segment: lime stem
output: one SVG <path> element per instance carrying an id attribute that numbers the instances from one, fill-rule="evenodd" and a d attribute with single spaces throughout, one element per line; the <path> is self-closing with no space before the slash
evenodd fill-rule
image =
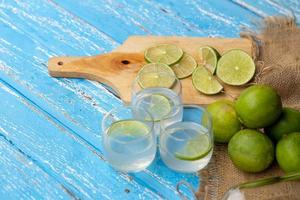
<path id="1" fill-rule="evenodd" d="M 278 176 L 261 179 L 254 181 L 252 181 L 240 184 L 232 188 L 237 188 L 241 189 L 246 188 L 253 188 L 262 186 L 276 183 L 280 182 L 291 181 L 300 180 L 300 170 L 299 172 L 295 172 L 287 174 L 282 176 Z"/>

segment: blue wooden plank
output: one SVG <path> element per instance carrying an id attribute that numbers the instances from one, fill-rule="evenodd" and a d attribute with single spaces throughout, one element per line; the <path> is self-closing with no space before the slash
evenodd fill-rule
<path id="1" fill-rule="evenodd" d="M 287 0 L 274 0 L 276 1 L 270 0 L 232 0 L 234 3 L 251 11 L 263 17 L 277 15 L 281 15 L 290 16 L 294 15 L 299 21 L 300 18 L 300 3 L 299 1 Z"/>
<path id="2" fill-rule="evenodd" d="M 8 142 L 3 135 L 4 129 L 3 131 L 0 126 L 0 187 L 0 199 L 65 199 L 74 199 L 75 197 L 64 185 L 58 182 L 41 169 L 20 150 L 13 147 L 9 140 Z"/>
<path id="3" fill-rule="evenodd" d="M 36 165 L 44 170 L 76 198 L 87 199 L 161 199 L 158 195 L 138 184 L 127 175 L 118 173 L 109 167 L 99 154 L 91 149 L 83 140 L 74 136 L 67 130 L 53 121 L 44 113 L 36 109 L 34 105 L 16 91 L 5 84 L 4 82 L 0 81 L 0 94 L 1 98 L 0 117 L 0 135 L 8 141 L 15 148 L 19 150 Z M 27 188 L 29 193 L 34 191 Z M 39 200 L 39 195 L 34 197 Z M 52 192 L 50 187 L 48 192 Z M 5 189 L 4 194 L 8 194 Z M 127 188 L 130 192 L 125 191 Z"/>
<path id="4" fill-rule="evenodd" d="M 158 35 L 173 35 L 202 36 L 209 35 L 209 31 L 202 29 L 191 24 L 184 19 L 172 14 L 167 13 L 162 9 L 156 7 L 154 3 L 150 1 L 141 1 L 135 0 L 127 1 L 123 0 L 117 1 L 113 1 L 103 0 L 99 1 L 91 0 L 82 1 L 62 0 L 54 0 L 59 5 L 80 17 L 112 37 L 118 42 L 122 42 L 128 38 L 129 36 L 134 34 L 145 35 L 151 34 Z"/>
<path id="5" fill-rule="evenodd" d="M 300 19 L 300 1 L 298 0 L 266 0 L 270 5 L 277 9 L 277 11 L 284 14 L 288 13 L 289 14 L 294 14 L 297 19 L 297 20 L 299 20 Z M 298 22 L 298 25 L 300 22 L 298 21 Z"/>
<path id="6" fill-rule="evenodd" d="M 99 122 L 104 114 L 111 108 L 121 104 L 119 100 L 115 98 L 101 86 L 90 82 L 79 80 L 53 79 L 48 77 L 46 68 L 43 64 L 48 58 L 48 56 L 59 53 L 64 50 L 66 54 L 71 54 L 76 51 L 82 54 L 86 53 L 86 45 L 90 44 L 95 41 L 87 36 L 81 38 L 76 36 L 82 31 L 94 29 L 92 27 L 78 20 L 51 3 L 40 4 L 30 1 L 30 3 L 24 4 L 17 2 L 13 2 L 7 6 L 1 7 L 1 14 L 2 28 L 0 45 L 2 54 L 0 55 L 1 65 L 1 70 L 0 75 L 2 79 L 11 84 L 36 103 L 38 107 L 46 112 L 59 123 L 63 124 L 72 131 L 72 133 L 84 139 L 91 147 L 101 151 L 101 140 Z M 198 187 L 198 177 L 195 175 L 190 175 L 178 174 L 169 170 L 161 171 L 156 170 L 155 172 L 149 171 L 135 175 L 137 181 L 142 182 L 147 187 L 151 187 L 159 193 L 163 193 L 172 197 L 176 198 L 177 194 L 175 188 L 176 183 L 182 179 L 189 181 Z M 105 44 L 108 40 L 104 40 L 103 34 L 96 32 L 100 38 L 94 42 L 101 42 Z M 52 32 L 57 26 L 66 30 L 61 33 L 57 32 L 54 37 Z M 68 45 L 59 46 L 60 41 L 74 41 Z M 52 23 L 41 23 L 38 19 L 48 18 L 46 19 Z M 87 41 L 82 46 L 74 44 L 77 39 L 80 42 Z M 73 27 L 66 22 L 71 16 Z M 40 37 L 39 29 L 46 29 Z M 95 49 L 89 49 L 92 53 Z M 50 10 L 48 14 L 47 9 Z"/>
<path id="7" fill-rule="evenodd" d="M 251 27 L 251 20 L 258 18 L 256 14 L 248 10 L 236 5 L 229 1 L 209 0 L 211 1 L 191 0 L 183 1 L 161 0 L 154 0 L 154 2 L 162 7 L 169 12 L 175 13 L 179 16 L 183 18 L 191 23 L 200 28 L 208 31 L 207 36 L 214 35 L 212 36 L 231 37 L 239 37 L 240 27 L 243 26 L 247 27 Z"/>
<path id="8" fill-rule="evenodd" d="M 210 36 L 214 35 L 233 36 L 239 24 L 248 25 L 247 16 L 256 15 L 249 9 L 225 3 L 214 5 L 218 2 L 197 2 L 191 6 L 185 5 L 183 14 L 179 12 L 181 4 L 177 4 L 166 8 L 166 0 L 159 4 L 151 2 L 140 3 L 139 1 L 101 2 L 89 1 L 86 6 L 73 1 L 70 4 L 59 6 L 68 1 L 58 2 L 60 5 L 56 5 L 51 2 L 31 1 L 6 1 L 10 4 L 0 5 L 0 39 L 0 62 L 1 78 L 7 82 L 11 83 L 29 98 L 33 100 L 38 108 L 43 110 L 51 117 L 55 118 L 56 122 L 69 128 L 71 132 L 70 137 L 74 135 L 85 140 L 89 148 L 101 150 L 101 140 L 99 122 L 104 114 L 111 108 L 121 104 L 119 100 L 115 98 L 100 85 L 95 83 L 79 80 L 49 79 L 45 65 L 47 58 L 52 55 L 62 54 L 71 55 L 88 55 L 111 50 L 120 42 L 124 40 L 129 34 L 166 34 Z M 196 176 L 192 175 L 177 174 L 166 169 L 159 159 L 147 172 L 134 175 L 137 181 L 146 186 L 152 183 L 159 188 L 157 192 L 175 192 L 174 187 L 177 181 L 184 178 L 196 186 L 198 182 Z M 198 9 L 203 17 L 199 18 L 205 22 L 198 24 L 198 19 L 194 20 L 192 16 L 197 16 Z M 64 8 L 83 18 L 87 23 L 64 10 Z M 224 24 L 221 19 L 230 16 Z M 195 12 L 188 7 L 196 8 Z M 98 28 L 107 33 L 99 32 Z M 79 4 L 82 8 L 78 9 Z"/>

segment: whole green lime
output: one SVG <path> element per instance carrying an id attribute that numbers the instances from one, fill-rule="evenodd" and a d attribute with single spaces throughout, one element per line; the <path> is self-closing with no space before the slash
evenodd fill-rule
<path id="1" fill-rule="evenodd" d="M 282 138 L 278 143 L 276 147 L 276 158 L 278 163 L 281 168 L 282 169 L 286 172 L 300 171 L 300 132 L 294 132 L 282 137 Z"/>
<path id="2" fill-rule="evenodd" d="M 218 100 L 207 107 L 208 112 L 210 113 L 212 117 L 213 127 L 214 140 L 215 142 L 224 143 L 228 143 L 232 136 L 241 129 L 241 124 L 238 118 L 236 111 L 235 111 L 233 102 L 228 100 Z"/>
<path id="3" fill-rule="evenodd" d="M 230 158 L 235 166 L 240 169 L 247 172 L 260 172 L 266 169 L 272 162 L 274 158 L 274 147 L 272 141 L 264 134 L 258 131 L 249 129 L 244 129 L 235 134 L 230 141 L 228 145 L 228 151 Z"/>
<path id="4" fill-rule="evenodd" d="M 274 124 L 266 128 L 265 127 L 265 132 L 273 141 L 277 142 L 281 139 L 283 135 L 288 134 L 294 132 L 300 132 L 300 112 L 294 109 L 290 108 L 283 108 L 282 113 L 278 121 Z"/>
<path id="5" fill-rule="evenodd" d="M 276 90 L 269 86 L 265 85 L 256 85 L 248 88 L 243 91 L 238 98 L 235 105 L 236 110 L 241 121 L 246 127 L 251 128 L 262 128 L 268 126 L 272 124 L 277 120 L 281 113 L 282 109 L 282 104 L 280 96 L 277 94 Z"/>

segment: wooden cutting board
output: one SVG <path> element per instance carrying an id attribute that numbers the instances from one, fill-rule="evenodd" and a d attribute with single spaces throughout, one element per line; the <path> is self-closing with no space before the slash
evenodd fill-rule
<path id="1" fill-rule="evenodd" d="M 49 59 L 48 65 L 48 69 L 51 76 L 56 77 L 83 78 L 98 81 L 111 87 L 119 94 L 120 98 L 126 102 L 130 102 L 131 96 L 131 85 L 137 73 L 145 62 L 143 54 L 144 50 L 149 47 L 158 44 L 165 43 L 176 44 L 186 52 L 192 55 L 198 61 L 197 51 L 201 46 L 208 45 L 217 49 L 221 55 L 225 52 L 231 49 L 241 49 L 252 55 L 252 48 L 250 40 L 239 38 L 204 38 L 182 37 L 143 36 L 131 36 L 122 45 L 110 53 L 85 57 L 54 57 Z M 230 98 L 235 97 L 242 91 L 243 87 L 236 87 L 223 84 L 225 92 L 217 95 L 209 96 L 202 94 L 195 89 L 192 84 L 191 77 L 181 80 L 182 84 L 183 104 L 207 104 L 219 98 Z"/>

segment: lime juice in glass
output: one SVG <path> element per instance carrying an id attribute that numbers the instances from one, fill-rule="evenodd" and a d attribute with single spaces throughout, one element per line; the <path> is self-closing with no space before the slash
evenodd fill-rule
<path id="1" fill-rule="evenodd" d="M 196 172 L 204 168 L 209 162 L 212 156 L 213 148 L 213 138 L 211 126 L 211 119 L 209 113 L 203 108 L 199 106 L 184 106 L 184 121 L 175 123 L 168 127 L 161 133 L 159 143 L 159 148 L 161 157 L 165 164 L 170 168 L 176 171 L 189 173 Z"/>
<path id="2" fill-rule="evenodd" d="M 136 78 L 133 83 L 132 90 L 132 106 L 145 109 L 152 115 L 154 123 L 155 129 L 156 134 L 159 134 L 161 130 L 170 125 L 177 122 L 182 120 L 183 110 L 182 111 L 181 92 L 181 85 L 179 81 L 170 67 L 163 64 L 151 63 L 144 66 Z"/>
<path id="3" fill-rule="evenodd" d="M 156 137 L 153 130 L 153 120 L 151 114 L 141 108 L 131 107 L 120 107 L 112 110 L 104 116 L 102 123 L 104 155 L 107 160 L 112 167 L 120 171 L 127 172 L 137 172 L 142 170 L 149 166 L 154 159 L 156 152 L 157 145 L 156 144 Z"/>

